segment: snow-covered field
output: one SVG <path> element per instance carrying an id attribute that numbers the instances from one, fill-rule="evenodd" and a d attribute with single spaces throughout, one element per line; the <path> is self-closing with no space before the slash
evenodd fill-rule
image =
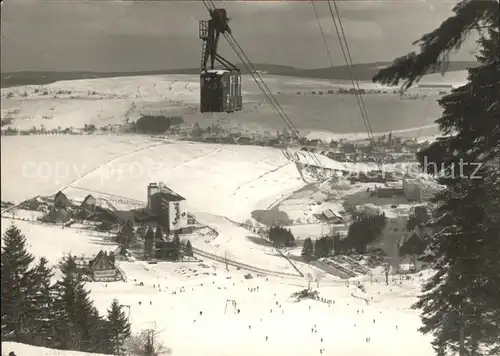
<path id="1" fill-rule="evenodd" d="M 30 129 L 34 126 L 50 129 L 75 127 L 80 128 L 92 124 L 98 127 L 123 124 L 128 120 L 133 121 L 144 115 L 181 115 L 188 124 L 198 122 L 202 125 L 221 123 L 228 126 L 236 126 L 244 130 L 259 131 L 283 129 L 284 124 L 266 101 L 258 88 L 249 76 L 243 77 L 244 110 L 230 115 L 202 114 L 198 113 L 199 89 L 199 77 L 189 75 L 160 75 L 154 76 L 103 78 L 56 82 L 48 85 L 30 85 L 2 89 L 2 118 L 12 118 L 11 126 L 22 129 Z M 359 137 L 367 136 L 354 95 L 340 95 L 327 92 L 341 88 L 349 88 L 351 83 L 340 81 L 272 76 L 264 76 L 266 83 L 296 126 L 310 136 L 329 136 L 332 132 L 345 134 L 357 132 Z M 393 94 L 382 94 L 366 95 L 364 100 L 370 115 L 370 121 L 374 132 L 397 132 L 401 135 L 426 136 L 436 134 L 434 120 L 441 114 L 437 102 L 437 88 L 420 95 L 420 89 L 415 89 L 419 97 L 415 100 L 405 99 Z M 454 72 L 442 78 L 437 74 L 423 79 L 423 83 L 458 83 L 463 75 Z M 372 90 L 384 88 L 372 83 L 360 83 L 360 87 Z"/>
<path id="2" fill-rule="evenodd" d="M 395 276 L 388 286 L 382 284 L 383 276 L 373 275 L 373 285 L 367 278 L 360 280 L 367 292 L 363 292 L 351 282 L 348 288 L 343 281 L 320 272 L 316 272 L 311 268 L 310 272 L 320 279 L 319 287 L 313 283 L 321 298 L 334 301 L 331 305 L 318 301 L 308 300 L 297 303 L 290 298 L 291 294 L 307 286 L 307 280 L 297 278 L 259 277 L 252 273 L 253 279 L 245 279 L 243 275 L 249 272 L 231 267 L 226 271 L 224 265 L 206 260 L 202 263 L 193 262 L 177 263 L 163 262 L 153 265 L 142 262 L 118 262 L 127 277 L 127 282 L 91 283 L 87 285 L 99 311 L 103 314 L 116 296 L 121 303 L 130 307 L 130 320 L 134 332 L 154 326 L 161 331 L 160 339 L 172 349 L 174 356 L 201 355 L 205 356 L 286 355 L 294 356 L 315 355 L 334 355 L 399 356 L 403 350 L 409 356 L 429 356 L 433 354 L 428 339 L 417 332 L 419 321 L 417 312 L 409 309 L 418 292 L 419 277 L 414 275 L 410 281 Z M 51 261 L 59 260 L 66 249 L 58 247 L 66 244 L 70 229 L 58 230 L 49 227 L 27 228 L 32 223 L 16 222 L 28 238 L 29 250 L 38 257 L 45 256 Z M 5 342 L 2 351 L 13 350 L 19 355 L 37 355 L 84 356 L 73 352 L 62 352 Z M 83 230 L 76 245 L 80 251 L 90 253 L 101 246 Z M 45 250 L 35 246 L 39 236 L 52 237 Z M 224 313 L 226 300 L 236 300 L 239 314 L 230 308 Z M 2 226 L 8 225 L 2 218 Z"/>

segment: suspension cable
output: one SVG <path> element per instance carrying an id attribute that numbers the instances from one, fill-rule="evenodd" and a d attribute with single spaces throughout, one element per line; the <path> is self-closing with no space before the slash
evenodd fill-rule
<path id="1" fill-rule="evenodd" d="M 359 85 L 360 84 L 356 85 L 356 80 L 351 68 L 352 64 L 352 59 L 348 55 L 348 46 L 346 38 L 345 33 L 341 32 L 340 27 L 335 18 L 334 11 L 331 4 L 330 0 L 327 0 L 330 13 L 340 45 L 341 49 L 346 65 L 351 82 L 353 87 L 356 100 L 368 135 L 369 139 L 373 140 L 373 134 L 368 119 L 366 115 L 366 109 L 364 106 L 364 102 L 361 101 L 359 97 Z M 339 13 L 337 13 L 337 17 L 340 24 L 341 22 Z"/>
<path id="2" fill-rule="evenodd" d="M 334 63 L 333 59 L 328 42 L 321 23 L 317 9 L 316 10 L 315 0 L 311 0 L 311 4 L 317 21 L 318 27 L 320 31 L 327 54 L 329 59 L 330 67 L 332 68 L 334 67 Z M 349 122 L 353 133 L 355 132 L 354 126 L 353 125 L 352 118 L 349 118 Z M 346 101 L 343 95 L 340 95 L 341 100 L 345 107 L 347 105 Z M 334 84 L 333 80 L 331 80 L 332 84 Z"/>
<path id="3" fill-rule="evenodd" d="M 230 46 L 248 71 L 257 85 L 262 91 L 268 101 L 282 119 L 287 127 L 290 129 L 297 138 L 302 139 L 303 137 L 293 123 L 279 103 L 250 60 L 244 51 L 231 33 L 225 32 L 223 34 Z M 216 8 L 212 0 L 202 0 L 205 6 L 209 12 L 214 11 Z M 327 172 L 318 158 L 310 152 L 308 153 L 316 165 L 322 169 L 323 173 Z"/>

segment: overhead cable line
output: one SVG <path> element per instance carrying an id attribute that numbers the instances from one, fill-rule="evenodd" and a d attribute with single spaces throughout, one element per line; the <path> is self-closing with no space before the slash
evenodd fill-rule
<path id="1" fill-rule="evenodd" d="M 336 16 L 335 15 L 330 0 L 327 0 L 328 5 L 330 13 L 340 45 L 342 52 L 346 65 L 351 82 L 354 90 L 357 103 L 369 138 L 373 141 L 373 134 L 369 120 L 367 115 L 367 111 L 362 98 L 359 94 L 360 92 L 360 88 L 355 77 L 351 67 L 353 64 L 352 58 L 349 50 L 347 41 L 338 9 L 334 0 Z M 337 25 L 337 19 L 339 23 Z"/>
<path id="2" fill-rule="evenodd" d="M 324 31 L 321 22 L 317 9 L 316 10 L 315 0 L 311 0 L 312 7 L 317 21 L 318 27 L 320 31 L 325 48 L 329 59 L 330 67 L 332 68 L 334 67 L 334 63 L 332 54 Z M 349 118 L 349 121 L 353 134 L 355 131 L 352 121 L 352 118 Z M 347 104 L 344 98 L 344 96 L 340 95 L 340 97 L 345 107 L 347 106 Z M 333 79 L 331 79 L 332 83 L 333 84 L 334 84 Z"/>
<path id="3" fill-rule="evenodd" d="M 230 46 L 243 64 L 259 88 L 261 89 L 269 103 L 282 119 L 287 127 L 291 130 L 294 135 L 300 139 L 303 137 L 293 123 L 279 103 L 250 60 L 244 51 L 238 43 L 232 34 L 228 32 L 224 32 L 223 34 Z M 216 8 L 212 0 L 202 0 L 205 6 L 209 12 L 213 12 Z M 325 169 L 318 158 L 310 152 L 308 152 L 310 156 L 317 166 L 321 168 L 325 173 Z"/>

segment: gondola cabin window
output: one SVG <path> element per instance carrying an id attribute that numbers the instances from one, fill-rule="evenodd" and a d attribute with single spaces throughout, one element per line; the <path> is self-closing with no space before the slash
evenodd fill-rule
<path id="1" fill-rule="evenodd" d="M 210 69 L 205 71 L 201 72 L 200 79 L 200 112 L 232 112 L 241 110 L 242 106 L 241 91 L 241 77 L 240 73 L 236 71 Z"/>

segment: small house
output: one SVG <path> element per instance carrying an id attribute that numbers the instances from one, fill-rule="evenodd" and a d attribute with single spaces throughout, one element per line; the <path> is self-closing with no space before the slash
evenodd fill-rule
<path id="1" fill-rule="evenodd" d="M 21 203 L 19 207 L 22 209 L 36 211 L 43 211 L 45 205 L 43 201 L 41 200 L 39 196 L 32 198 Z"/>
<path id="2" fill-rule="evenodd" d="M 93 211 L 94 211 L 97 203 L 96 197 L 95 199 L 92 195 L 87 195 L 84 199 L 80 207 L 86 210 Z"/>
<path id="3" fill-rule="evenodd" d="M 427 244 L 424 239 L 419 233 L 415 231 L 405 240 L 403 240 L 399 247 L 399 256 L 417 256 L 423 254 L 427 246 Z"/>
<path id="4" fill-rule="evenodd" d="M 105 251 L 101 250 L 94 259 L 89 262 L 89 267 L 91 271 L 94 281 L 114 281 L 119 279 L 119 274 L 117 269 L 115 265 L 115 257 L 113 252 L 108 253 Z"/>
<path id="5" fill-rule="evenodd" d="M 322 141 L 319 139 L 312 139 L 309 141 L 309 145 L 312 146 L 318 146 L 322 144 Z"/>
<path id="6" fill-rule="evenodd" d="M 339 215 L 330 209 L 328 209 L 321 212 L 321 220 L 324 220 L 334 224 L 342 224 L 343 222 L 342 216 Z"/>

